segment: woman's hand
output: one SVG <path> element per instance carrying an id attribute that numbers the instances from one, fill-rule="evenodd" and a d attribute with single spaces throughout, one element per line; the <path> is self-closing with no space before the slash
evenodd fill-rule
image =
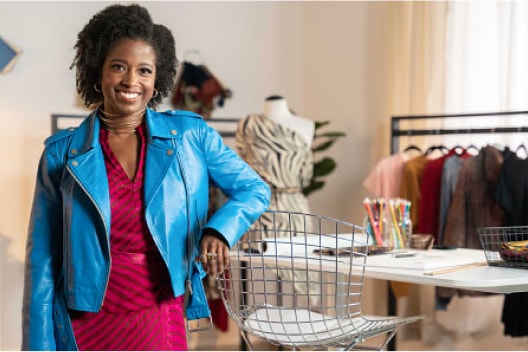
<path id="1" fill-rule="evenodd" d="M 229 264 L 229 248 L 225 241 L 219 238 L 218 235 L 212 234 L 204 234 L 201 241 L 200 257 L 196 259 L 201 261 L 204 268 L 207 274 L 215 276 L 224 271 Z"/>

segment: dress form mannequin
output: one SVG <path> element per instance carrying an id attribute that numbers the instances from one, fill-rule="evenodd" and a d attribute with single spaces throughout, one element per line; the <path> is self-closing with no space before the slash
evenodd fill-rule
<path id="1" fill-rule="evenodd" d="M 283 126 L 300 134 L 306 141 L 309 146 L 312 144 L 315 128 L 315 123 L 312 121 L 292 114 L 288 106 L 286 99 L 280 96 L 273 95 L 267 98 L 264 104 L 263 114 L 277 123 L 283 125 Z"/>
<path id="2" fill-rule="evenodd" d="M 295 115 L 291 112 L 285 98 L 278 96 L 271 96 L 265 100 L 263 114 L 252 114 L 241 120 L 237 126 L 236 139 L 237 152 L 270 186 L 272 193 L 268 210 L 286 210 L 302 214 L 309 214 L 310 210 L 307 198 L 303 193 L 303 188 L 310 184 L 313 174 L 313 152 L 311 148 L 315 129 L 315 122 Z M 294 214 L 289 215 L 285 214 L 263 214 L 260 218 L 261 225 L 269 229 L 275 229 L 280 236 L 288 236 L 297 232 L 304 233 L 315 233 L 317 224 L 313 223 L 302 216 Z M 320 280 L 316 273 L 307 273 L 301 270 L 293 276 L 291 272 L 280 272 L 280 277 L 287 282 L 294 282 L 295 290 L 307 296 L 310 291 L 310 298 L 317 297 L 316 286 L 306 283 Z"/>

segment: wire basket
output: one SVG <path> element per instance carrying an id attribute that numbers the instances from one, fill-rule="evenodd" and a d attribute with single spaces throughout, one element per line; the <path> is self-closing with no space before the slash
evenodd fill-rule
<path id="1" fill-rule="evenodd" d="M 519 226 L 515 227 L 488 227 L 478 228 L 479 237 L 484 250 L 487 262 L 491 266 L 495 266 L 515 268 L 521 268 L 528 269 L 528 226 Z"/>

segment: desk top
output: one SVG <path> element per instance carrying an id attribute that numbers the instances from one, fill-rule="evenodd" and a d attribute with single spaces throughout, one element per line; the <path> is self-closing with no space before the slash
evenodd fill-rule
<path id="1" fill-rule="evenodd" d="M 494 293 L 528 292 L 528 269 L 522 269 L 488 266 L 483 250 L 459 248 L 447 250 L 433 249 L 428 251 L 412 250 L 408 251 L 419 253 L 416 258 L 395 258 L 394 254 L 371 255 L 367 257 L 365 268 L 365 278 L 369 278 L 420 284 L 473 290 Z M 272 265 L 276 262 L 278 254 L 283 258 L 290 257 L 290 246 L 287 240 L 281 239 L 281 242 L 270 244 L 264 255 L 264 260 Z M 349 273 L 350 267 L 350 259 L 335 256 L 337 263 L 336 269 L 345 273 Z M 432 275 L 426 275 L 431 271 L 444 269 L 450 267 L 457 268 L 455 271 Z M 473 263 L 480 263 L 481 266 L 469 267 Z M 423 258 L 424 263 L 419 263 L 418 258 Z M 312 238 L 306 238 L 308 243 Z M 319 266 L 315 265 L 314 270 Z"/>
<path id="2" fill-rule="evenodd" d="M 412 283 L 474 290 L 495 293 L 503 293 L 524 292 L 528 291 L 528 270 L 524 269 L 508 268 L 492 266 L 465 267 L 461 266 L 459 270 L 442 274 L 434 275 L 426 275 L 424 270 L 385 266 L 369 265 L 369 261 L 380 261 L 373 256 L 367 258 L 365 270 L 365 277 L 379 279 Z M 451 252 L 447 255 L 458 255 L 462 258 L 472 258 L 476 259 L 481 258 L 481 262 L 485 262 L 484 250 L 466 249 L 459 248 L 454 250 L 437 250 L 433 249 L 431 253 L 442 255 L 442 252 Z"/>

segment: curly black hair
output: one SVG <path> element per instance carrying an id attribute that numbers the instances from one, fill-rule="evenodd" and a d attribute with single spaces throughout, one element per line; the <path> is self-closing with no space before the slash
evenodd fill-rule
<path id="1" fill-rule="evenodd" d="M 70 69 L 76 67 L 76 91 L 83 99 L 86 106 L 103 102 L 103 94 L 95 90 L 94 85 L 100 82 L 102 69 L 106 56 L 116 43 L 123 39 L 139 39 L 148 43 L 153 47 L 156 57 L 156 67 L 155 88 L 159 94 L 151 99 L 148 104 L 150 108 L 155 108 L 162 99 L 170 93 L 173 87 L 178 63 L 176 55 L 175 44 L 171 31 L 163 25 L 153 23 L 149 12 L 143 7 L 136 4 L 128 5 L 115 4 L 107 7 L 94 15 L 78 35 L 77 41 L 74 47 L 76 54 Z"/>

